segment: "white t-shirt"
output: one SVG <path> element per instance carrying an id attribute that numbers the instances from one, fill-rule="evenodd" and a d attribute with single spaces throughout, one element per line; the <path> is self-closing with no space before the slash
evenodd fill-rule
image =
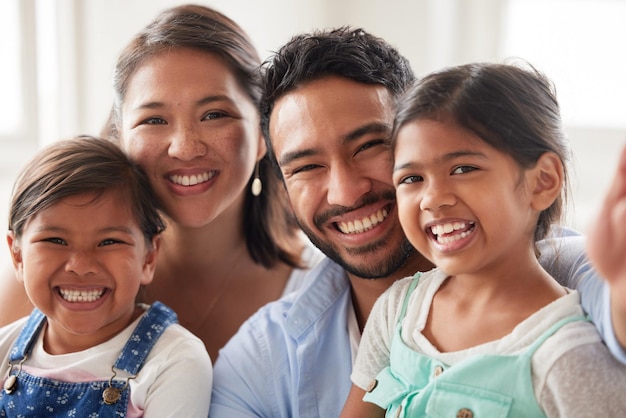
<path id="1" fill-rule="evenodd" d="M 626 366 L 616 361 L 603 344 L 593 324 L 583 321 L 576 321 L 565 325 L 538 348 L 532 359 L 533 383 L 535 394 L 540 405 L 548 416 L 582 417 L 597 416 L 621 416 L 626 409 Z M 516 326 L 512 332 L 500 339 L 456 352 L 441 352 L 421 333 L 425 326 L 433 297 L 447 276 L 437 268 L 421 275 L 419 284 L 411 294 L 402 327 L 402 338 L 406 345 L 412 349 L 451 366 L 467 358 L 482 354 L 516 354 L 524 352 L 546 331 L 560 319 L 576 315 L 583 315 L 577 292 L 573 291 L 549 304 Z M 351 377 L 353 382 L 364 390 L 383 368 L 389 365 L 390 346 L 400 316 L 404 299 L 413 278 L 409 277 L 395 282 L 377 301 L 370 315 L 363 334 L 356 361 Z"/>
<path id="2" fill-rule="evenodd" d="M 202 341 L 178 324 L 173 324 L 166 329 L 153 347 L 137 377 L 129 381 L 130 395 L 128 410 L 128 417 L 208 417 L 212 382 L 212 364 Z M 80 382 L 99 380 L 109 380 L 113 374 L 111 368 L 141 318 L 138 318 L 120 333 L 108 341 L 83 351 L 60 355 L 49 355 L 43 348 L 43 332 L 40 333 L 30 356 L 23 365 L 23 369 L 32 375 L 65 381 Z M 0 328 L 0 361 L 2 366 L 0 377 L 0 385 L 7 378 L 9 353 L 27 319 L 26 317 Z M 118 380 L 127 377 L 123 371 L 116 370 Z"/>

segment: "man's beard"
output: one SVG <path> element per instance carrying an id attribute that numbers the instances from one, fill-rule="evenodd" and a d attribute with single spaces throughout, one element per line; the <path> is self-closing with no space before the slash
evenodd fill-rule
<path id="1" fill-rule="evenodd" d="M 416 252 L 414 248 L 410 243 L 405 236 L 393 252 L 389 253 L 383 260 L 378 261 L 375 257 L 371 257 L 369 264 L 367 255 L 379 252 L 385 252 L 385 249 L 389 250 L 390 243 L 386 241 L 380 241 L 370 245 L 356 249 L 350 249 L 346 250 L 349 255 L 353 255 L 367 260 L 359 264 L 352 264 L 343 258 L 336 246 L 322 239 L 305 226 L 298 220 L 301 228 L 315 246 L 327 256 L 342 267 L 349 273 L 360 278 L 371 279 L 387 278 L 395 273 L 401 268 L 405 266 L 410 256 Z"/>

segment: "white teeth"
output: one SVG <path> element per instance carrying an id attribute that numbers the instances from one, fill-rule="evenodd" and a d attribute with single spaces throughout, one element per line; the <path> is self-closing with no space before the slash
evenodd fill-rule
<path id="1" fill-rule="evenodd" d="M 466 231 L 459 234 L 442 237 L 443 236 L 437 236 L 437 242 L 441 243 L 442 244 L 448 244 L 450 243 L 466 237 L 470 235 L 471 231 Z"/>
<path id="2" fill-rule="evenodd" d="M 466 222 L 453 222 L 455 223 L 450 223 L 435 225 L 431 227 L 431 232 L 435 235 L 438 242 L 442 244 L 448 244 L 450 243 L 466 237 L 471 234 L 474 223 L 472 222 L 464 223 Z M 459 231 L 460 230 L 464 230 L 463 232 L 456 234 L 443 236 L 443 234 L 449 234 L 455 231 Z"/>
<path id="3" fill-rule="evenodd" d="M 173 175 L 169 177 L 170 181 L 177 184 L 185 186 L 192 186 L 201 183 L 205 182 L 214 177 L 215 173 L 214 170 L 210 172 L 206 172 L 201 174 L 188 176 L 187 175 L 181 176 L 183 175 Z"/>
<path id="4" fill-rule="evenodd" d="M 104 294 L 105 290 L 103 289 L 80 290 L 70 289 L 59 289 L 59 291 L 64 300 L 71 302 L 76 302 L 80 303 L 89 302 L 93 302 L 97 300 Z"/>
<path id="5" fill-rule="evenodd" d="M 388 213 L 386 209 L 382 209 L 373 214 L 360 220 L 338 223 L 338 227 L 340 231 L 346 234 L 362 233 L 371 229 L 381 222 L 387 217 Z"/>

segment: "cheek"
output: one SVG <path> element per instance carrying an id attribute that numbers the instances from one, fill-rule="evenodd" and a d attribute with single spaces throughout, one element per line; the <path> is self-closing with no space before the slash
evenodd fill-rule
<path id="1" fill-rule="evenodd" d="M 158 151 L 158 146 L 159 141 L 150 141 L 136 135 L 124 135 L 123 138 L 120 142 L 120 145 L 123 151 L 133 160 L 140 164 L 145 168 L 151 162 Z"/>
<path id="2" fill-rule="evenodd" d="M 291 204 L 293 212 L 298 219 L 308 224 L 313 216 L 316 207 L 318 207 L 322 188 L 317 186 L 310 181 L 304 182 L 294 182 L 290 183 L 288 180 L 287 187 L 288 198 Z"/>
<path id="3" fill-rule="evenodd" d="M 19 282 L 30 284 L 46 281 L 49 276 L 50 271 L 54 270 L 61 267 L 65 261 L 62 256 L 53 252 L 38 251 L 25 248 L 22 253 L 22 267 L 18 275 Z"/>
<path id="4" fill-rule="evenodd" d="M 141 143 L 142 141 L 125 131 L 122 131 L 120 134 L 121 137 L 120 142 L 120 147 L 128 156 L 135 157 L 141 147 Z"/>
<path id="5" fill-rule="evenodd" d="M 424 234 L 421 228 L 419 220 L 420 212 L 419 207 L 415 200 L 410 198 L 410 196 L 402 193 L 397 193 L 397 200 L 399 220 L 405 234 L 409 240 L 414 246 L 416 242 L 425 239 Z"/>
<path id="6" fill-rule="evenodd" d="M 255 135 L 256 131 L 244 125 L 238 124 L 231 124 L 233 125 L 224 127 L 218 131 L 205 131 L 204 138 L 206 138 L 207 145 L 211 151 L 219 155 L 226 161 L 232 160 L 245 166 L 237 169 L 247 172 L 252 170 L 251 166 L 255 163 L 259 145 L 258 139 Z"/>

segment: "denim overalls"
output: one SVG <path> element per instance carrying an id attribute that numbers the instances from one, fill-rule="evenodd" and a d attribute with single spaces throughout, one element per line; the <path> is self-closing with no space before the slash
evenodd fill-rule
<path id="1" fill-rule="evenodd" d="M 45 323 L 46 317 L 36 308 L 22 330 L 11 351 L 9 361 L 12 366 L 4 387 L 0 392 L 0 417 L 47 416 L 82 417 L 126 417 L 129 398 L 128 379 L 116 380 L 114 369 L 109 380 L 76 383 L 60 381 L 31 375 L 21 370 L 20 362 L 27 361 L 27 355 L 31 352 L 32 347 Z M 143 315 L 133 333 L 122 350 L 113 368 L 124 371 L 134 378 L 140 370 L 147 356 L 158 339 L 167 327 L 177 321 L 176 315 L 170 308 L 159 302 L 155 302 Z M 16 383 L 11 389 L 11 383 L 14 379 Z"/>
<path id="2" fill-rule="evenodd" d="M 556 323 L 539 337 L 528 350 L 518 355 L 479 355 L 464 360 L 452 366 L 447 365 L 413 350 L 404 343 L 401 337 L 401 323 L 406 313 L 409 297 L 417 284 L 419 276 L 415 276 L 407 293 L 390 349 L 390 365 L 381 371 L 371 385 L 364 399 L 387 410 L 387 417 L 414 417 L 509 418 L 546 417 L 536 399 L 532 381 L 531 360 L 534 353 L 546 340 L 565 324 L 574 321 L 587 319 L 581 316 L 567 317 Z"/>

